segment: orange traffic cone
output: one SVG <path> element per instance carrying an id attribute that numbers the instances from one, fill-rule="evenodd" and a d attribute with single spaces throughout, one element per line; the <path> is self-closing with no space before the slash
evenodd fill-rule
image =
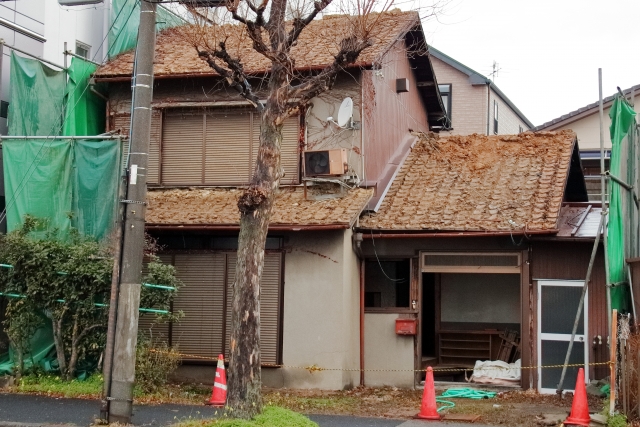
<path id="1" fill-rule="evenodd" d="M 584 369 L 580 368 L 578 372 L 571 412 L 568 418 L 565 420 L 564 425 L 575 425 L 588 427 L 590 423 L 590 419 L 587 398 L 584 375 Z"/>
<path id="2" fill-rule="evenodd" d="M 440 420 L 441 418 L 437 411 L 434 381 L 432 368 L 428 366 L 427 370 L 422 401 L 420 413 L 416 417 L 421 419 L 430 420 Z"/>
<path id="3" fill-rule="evenodd" d="M 222 407 L 226 404 L 227 390 L 227 386 L 225 369 L 224 362 L 224 357 L 221 353 L 218 357 L 217 367 L 215 376 L 214 385 L 212 389 L 212 395 L 210 400 L 205 404 L 215 406 Z"/>

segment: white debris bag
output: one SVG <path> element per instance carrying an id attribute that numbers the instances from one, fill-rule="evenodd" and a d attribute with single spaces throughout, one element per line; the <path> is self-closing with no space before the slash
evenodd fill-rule
<path id="1" fill-rule="evenodd" d="M 521 377 L 521 359 L 518 360 L 511 364 L 501 361 L 476 361 L 471 379 L 469 381 L 484 384 L 509 385 L 519 385 Z"/>

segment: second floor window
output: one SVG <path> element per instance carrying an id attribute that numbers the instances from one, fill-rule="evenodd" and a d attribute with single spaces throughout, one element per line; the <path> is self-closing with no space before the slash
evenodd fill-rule
<path id="1" fill-rule="evenodd" d="M 438 89 L 440 93 L 446 114 L 449 121 L 449 126 L 447 127 L 452 127 L 451 123 L 452 117 L 452 84 L 439 84 Z"/>
<path id="2" fill-rule="evenodd" d="M 493 125 L 494 123 L 493 130 L 494 134 L 498 135 L 498 125 L 499 115 L 498 104 L 497 100 L 494 100 L 494 106 Z"/>

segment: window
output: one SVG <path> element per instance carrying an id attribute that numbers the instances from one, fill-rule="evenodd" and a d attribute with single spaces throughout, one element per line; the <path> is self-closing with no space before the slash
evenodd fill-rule
<path id="1" fill-rule="evenodd" d="M 376 259 L 365 261 L 365 307 L 372 308 L 410 308 L 410 292 L 411 288 L 410 271 L 410 259 L 396 260 L 381 260 Z"/>
<path id="2" fill-rule="evenodd" d="M 76 45 L 75 54 L 78 56 L 86 59 L 90 59 L 90 54 L 91 46 L 87 44 L 83 43 L 79 41 L 76 41 Z"/>
<path id="3" fill-rule="evenodd" d="M 439 84 L 438 87 L 447 117 L 449 121 L 447 128 L 451 127 L 452 111 L 452 84 Z"/>
<path id="4" fill-rule="evenodd" d="M 523 133 L 524 132 L 524 128 L 520 125 L 519 126 L 519 133 Z"/>
<path id="5" fill-rule="evenodd" d="M 165 109 L 162 127 L 160 178 L 160 183 L 167 185 L 244 185 L 249 182 L 254 169 L 259 147 L 260 121 L 259 114 L 249 109 L 240 108 L 230 109 L 180 109 Z M 299 117 L 290 117 L 283 125 L 283 140 L 281 146 L 281 163 L 284 173 L 281 183 L 299 183 Z"/>
<path id="6" fill-rule="evenodd" d="M 494 134 L 498 134 L 498 117 L 499 119 L 498 112 L 498 103 L 495 99 L 494 101 L 494 116 L 493 125 L 494 123 L 493 130 Z"/>
<path id="7" fill-rule="evenodd" d="M 8 118 L 8 112 L 9 102 L 5 101 L 0 101 L 0 118 Z"/>

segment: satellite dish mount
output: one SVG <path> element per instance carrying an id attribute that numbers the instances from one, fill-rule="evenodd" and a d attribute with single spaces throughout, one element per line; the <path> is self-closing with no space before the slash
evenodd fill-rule
<path id="1" fill-rule="evenodd" d="M 349 96 L 342 101 L 338 111 L 337 121 L 334 120 L 333 117 L 328 117 L 327 120 L 341 128 L 346 129 L 355 129 L 355 125 L 353 121 L 353 101 Z"/>

